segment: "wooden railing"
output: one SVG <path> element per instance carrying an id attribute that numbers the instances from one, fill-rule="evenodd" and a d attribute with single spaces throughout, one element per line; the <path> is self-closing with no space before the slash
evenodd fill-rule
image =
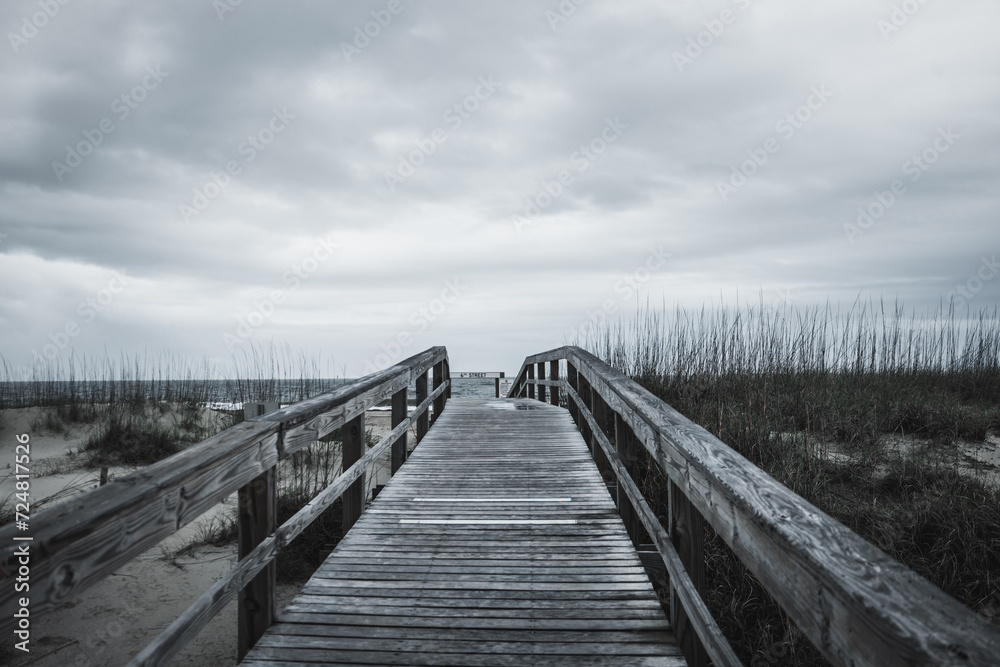
<path id="1" fill-rule="evenodd" d="M 30 615 L 33 620 L 89 588 L 235 492 L 239 493 L 240 561 L 132 660 L 131 665 L 166 665 L 229 601 L 239 597 L 239 657 L 243 657 L 274 619 L 275 555 L 338 498 L 343 496 L 344 531 L 350 528 L 364 510 L 366 470 L 391 446 L 391 473 L 395 473 L 406 457 L 408 428 L 415 422 L 418 443 L 430 427 L 429 412 L 433 404 L 433 420 L 440 416 L 450 392 L 448 355 L 444 347 L 433 347 L 396 365 L 329 392 L 237 425 L 182 452 L 31 517 L 30 542 L 14 542 L 18 533 L 12 523 L 0 529 L 0 571 L 18 571 L 17 546 L 30 544 Z M 275 526 L 276 464 L 338 428 L 343 428 L 343 473 L 279 528 Z M 393 430 L 365 453 L 364 411 L 391 397 Z M 6 577 L 0 596 L 0 632 L 9 637 L 18 600 L 11 578 Z M 410 383 L 415 382 L 417 407 L 408 415 L 407 394 Z M 433 368 L 433 390 L 428 391 L 428 370 Z"/>
<path id="2" fill-rule="evenodd" d="M 507 397 L 527 397 L 559 404 L 561 391 L 601 470 L 611 472 L 617 481 L 619 510 L 637 547 L 642 523 L 669 572 L 672 624 L 690 666 L 701 667 L 710 661 L 717 667 L 741 665 L 704 604 L 703 524 L 706 520 L 830 662 L 836 665 L 881 667 L 924 665 L 1000 665 L 1000 630 L 785 487 L 738 453 L 621 373 L 579 347 L 563 347 L 526 358 Z M 664 529 L 636 484 L 641 463 L 653 462 L 668 477 L 669 521 Z M 559 377 L 560 362 L 565 363 L 566 378 Z"/>

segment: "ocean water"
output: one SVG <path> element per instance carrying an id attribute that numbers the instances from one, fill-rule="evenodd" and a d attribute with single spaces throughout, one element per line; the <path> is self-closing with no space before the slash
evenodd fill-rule
<path id="1" fill-rule="evenodd" d="M 0 382 L 0 407 L 11 408 L 64 403 L 67 398 L 83 403 L 104 403 L 137 400 L 153 402 L 191 400 L 212 408 L 238 410 L 242 408 L 244 402 L 270 401 L 277 400 L 283 405 L 294 403 L 305 397 L 322 394 L 354 380 L 346 379 L 279 380 L 189 380 L 63 381 L 24 382 Z M 452 379 L 452 398 L 468 397 L 491 398 L 495 395 L 494 379 Z M 501 379 L 501 396 L 505 395 L 511 383 L 511 379 Z M 411 405 L 415 405 L 415 389 L 411 386 L 408 398 Z"/>

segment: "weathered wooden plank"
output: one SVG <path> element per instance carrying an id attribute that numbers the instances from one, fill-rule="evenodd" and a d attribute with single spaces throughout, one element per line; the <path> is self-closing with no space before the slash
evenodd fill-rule
<path id="1" fill-rule="evenodd" d="M 524 401 L 453 400 L 424 440 L 287 609 L 247 659 L 364 660 L 380 664 L 405 664 L 404 653 L 415 663 L 437 663 L 441 657 L 461 655 L 458 664 L 477 664 L 480 657 L 511 663 L 539 654 L 546 664 L 574 653 L 576 663 L 608 651 L 607 664 L 640 664 L 650 653 L 660 659 L 677 660 L 670 627 L 583 441 L 565 410 L 547 405 L 526 410 Z M 454 654 L 446 643 L 465 640 L 473 652 Z M 300 642 L 304 636 L 317 638 L 311 649 Z M 391 640 L 400 651 L 386 651 L 386 640 Z M 524 641 L 544 632 L 544 641 Z M 602 648 L 581 650 L 589 642 Z M 480 633 L 466 639 L 456 633 Z"/>
<path id="2" fill-rule="evenodd" d="M 447 653 L 470 654 L 499 654 L 511 656 L 588 655 L 608 655 L 620 658 L 622 647 L 599 642 L 525 641 L 498 641 L 495 634 L 493 640 L 448 640 L 437 638 L 426 639 L 382 638 L 378 645 L 380 650 L 390 652 L 401 652 L 421 654 L 432 651 L 436 654 Z M 273 635 L 261 641 L 263 647 L 302 649 L 321 649 L 327 651 L 356 651 L 371 650 L 371 641 L 367 638 L 299 635 L 287 637 L 279 635 Z M 624 647 L 629 656 L 652 656 L 663 655 L 663 649 L 655 643 L 630 642 Z"/>
<path id="3" fill-rule="evenodd" d="M 643 611 L 655 612 L 659 619 L 663 611 L 658 601 L 645 596 L 634 596 L 617 600 L 603 599 L 575 599 L 571 605 L 561 599 L 545 599 L 534 596 L 529 598 L 421 597 L 384 597 L 361 595 L 344 595 L 339 591 L 334 595 L 322 595 L 315 591 L 301 593 L 292 605 L 286 607 L 285 613 L 294 612 L 295 605 L 324 604 L 327 610 L 334 609 L 341 613 L 350 613 L 353 609 L 377 607 L 400 607 L 408 609 L 443 609 L 453 611 L 475 609 L 521 612 L 526 609 L 541 615 L 551 610 L 563 617 L 572 617 L 576 615 L 583 617 L 593 614 L 605 614 L 616 618 L 619 612 Z M 336 608 L 330 605 L 335 602 Z"/>
<path id="4" fill-rule="evenodd" d="M 519 622 L 529 620 L 564 620 L 601 621 L 593 625 L 639 620 L 654 621 L 657 628 L 668 629 L 662 609 L 657 607 L 623 608 L 613 605 L 604 605 L 598 608 L 568 608 L 564 602 L 562 606 L 536 607 L 523 604 L 517 607 L 499 608 L 495 606 L 453 607 L 421 605 L 414 602 L 408 606 L 379 604 L 341 604 L 337 596 L 313 596 L 308 597 L 315 602 L 295 602 L 283 612 L 281 619 L 283 623 L 306 622 L 317 623 L 330 620 L 327 615 L 377 617 L 385 619 L 386 623 L 392 624 L 399 620 L 387 617 L 420 617 L 433 625 L 437 622 L 431 619 L 514 619 Z M 305 617 L 310 614 L 323 616 Z M 394 598 L 401 601 L 405 598 Z"/>
<path id="5" fill-rule="evenodd" d="M 308 664 L 353 665 L 413 665 L 413 655 L 409 653 L 395 653 L 380 651 L 322 651 L 311 649 L 282 649 L 270 648 L 261 652 L 261 657 L 241 663 L 253 667 L 297 667 Z M 627 664 L 634 667 L 686 667 L 684 659 L 679 656 L 545 656 L 544 665 L 556 667 L 594 667 Z M 500 654 L 426 654 L 422 657 L 429 662 L 423 663 L 442 666 L 455 665 L 466 667 L 507 666 L 527 662 L 536 665 L 536 661 Z"/>
<path id="6" fill-rule="evenodd" d="M 457 628 L 452 629 L 432 628 L 370 627 L 326 624 L 320 623 L 297 622 L 287 624 L 284 628 L 284 637 L 304 636 L 352 637 L 439 640 L 448 641 L 482 641 L 496 639 L 497 633 L 493 630 Z M 668 632 L 658 630 L 644 631 L 605 631 L 601 638 L 612 643 L 671 643 L 674 637 Z M 543 643 L 566 642 L 593 642 L 594 638 L 593 634 L 588 632 L 561 630 L 532 630 L 530 640 Z"/>
<path id="7" fill-rule="evenodd" d="M 590 631 L 597 635 L 604 631 L 624 632 L 629 631 L 667 631 L 671 628 L 665 617 L 646 619 L 527 618 L 522 615 L 481 617 L 468 615 L 452 616 L 426 616 L 414 614 L 345 614 L 328 612 L 323 614 L 309 614 L 314 621 L 322 620 L 325 624 L 370 627 L 439 628 L 450 629 L 491 629 L 497 631 L 506 630 L 513 635 L 532 630 L 545 630 Z M 261 638 L 280 636 L 286 623 L 280 620 Z M 255 658 L 258 652 L 256 647 L 248 654 L 248 658 Z M 664 645 L 663 652 L 671 651 L 672 646 Z M 378 648 L 373 642 L 372 649 Z M 600 636 L 595 636 L 595 640 L 600 640 Z"/>

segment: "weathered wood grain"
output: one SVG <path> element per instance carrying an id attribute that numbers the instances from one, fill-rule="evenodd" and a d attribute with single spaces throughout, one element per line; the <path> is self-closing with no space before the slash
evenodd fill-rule
<path id="1" fill-rule="evenodd" d="M 307 444 L 318 434 L 326 434 L 401 388 L 448 355 L 442 346 L 419 353 L 399 364 L 325 394 L 238 425 L 162 461 L 32 516 L 32 616 L 41 616 L 81 592 L 165 538 L 276 465 L 278 461 Z M 6 579 L 0 582 L 0 632 L 10 629 L 16 603 L 13 586 Z M 0 528 L 0 567 L 14 562 L 14 524 Z"/>
<path id="2" fill-rule="evenodd" d="M 628 424 L 637 438 L 671 480 L 749 568 L 826 657 L 836 665 L 993 665 L 1000 654 L 1000 630 L 794 493 L 631 380 L 580 348 L 564 347 L 528 358 L 532 361 L 566 359 Z"/>
<path id="3" fill-rule="evenodd" d="M 548 384 L 550 391 L 550 403 L 555 406 L 558 406 L 560 402 L 560 386 L 561 384 L 559 380 L 559 363 L 558 359 L 553 361 L 549 362 L 549 372 L 550 380 Z"/>
<path id="4" fill-rule="evenodd" d="M 427 372 L 425 371 L 415 379 L 415 393 L 417 403 L 421 405 L 427 400 L 428 392 Z M 428 413 L 425 409 L 416 416 L 416 442 L 420 443 L 428 431 L 429 425 L 429 418 Z"/>
<path id="5" fill-rule="evenodd" d="M 261 542 L 274 532 L 276 525 L 276 468 L 273 467 L 238 491 L 238 555 L 240 559 L 247 557 Z M 238 593 L 238 652 L 238 658 L 242 658 L 271 624 L 276 616 L 275 588 L 276 580 L 276 565 L 272 561 Z"/>
<path id="6" fill-rule="evenodd" d="M 241 560 L 137 655 L 128 664 L 133 667 L 148 667 L 167 664 L 244 586 L 273 561 L 279 550 L 300 534 L 306 527 L 338 498 L 388 449 L 399 434 L 409 428 L 410 421 L 406 420 L 383 438 L 340 476 Z"/>
<path id="7" fill-rule="evenodd" d="M 547 402 L 547 383 L 545 379 L 546 375 L 546 366 L 544 362 L 539 362 L 536 366 L 536 383 L 538 395 L 538 401 Z"/>
<path id="8" fill-rule="evenodd" d="M 342 430 L 342 454 L 343 466 L 347 468 L 352 465 L 363 456 L 365 448 L 365 429 L 364 412 L 345 424 Z M 358 477 L 344 493 L 343 497 L 342 528 L 342 536 L 346 534 L 360 517 L 366 500 L 365 471 L 362 471 Z"/>
<path id="9" fill-rule="evenodd" d="M 245 422 L 177 455 L 32 516 L 32 615 L 41 616 L 78 594 L 171 534 L 274 465 L 278 459 L 278 425 Z M 15 604 L 14 588 L 10 580 L 4 579 L 0 588 L 0 627 L 9 628 Z M 13 563 L 15 526 L 10 524 L 0 529 L 0 564 Z"/>
<path id="10" fill-rule="evenodd" d="M 301 592 L 246 658 L 249 665 L 277 659 L 291 665 L 316 660 L 337 664 L 367 661 L 376 664 L 556 664 L 569 659 L 575 664 L 682 664 L 670 627 L 584 443 L 565 409 L 528 401 L 452 399 L 434 427 Z"/>
<path id="11" fill-rule="evenodd" d="M 407 393 L 409 388 L 404 388 L 393 394 L 391 406 L 391 426 L 394 428 L 407 419 L 408 415 Z M 404 432 L 392 445 L 391 454 L 391 476 L 396 473 L 405 461 L 407 454 L 407 445 L 408 433 Z"/>
<path id="12" fill-rule="evenodd" d="M 684 622 L 689 624 L 700 640 L 696 650 L 706 651 L 715 667 L 740 667 L 742 663 L 735 654 L 708 609 L 703 598 L 703 581 L 700 586 L 692 577 L 688 565 L 678 552 L 675 543 L 662 527 L 658 519 L 640 492 L 627 468 L 617 455 L 615 449 L 603 432 L 598 429 L 595 418 L 585 410 L 581 409 L 580 414 L 597 434 L 597 445 L 603 450 L 619 484 L 619 488 L 628 498 L 631 507 L 645 527 L 662 559 L 670 579 L 671 591 L 677 597 L 684 616 Z M 584 408 L 584 402 L 572 388 L 567 388 L 568 397 L 580 407 Z M 692 663 L 691 648 L 681 645 L 688 663 Z M 672 623 L 677 614 L 673 600 L 671 605 Z M 707 664 L 696 652 L 695 659 Z"/>

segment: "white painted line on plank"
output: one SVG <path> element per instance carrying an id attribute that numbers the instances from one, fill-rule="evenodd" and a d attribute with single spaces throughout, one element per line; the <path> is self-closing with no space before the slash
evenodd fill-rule
<path id="1" fill-rule="evenodd" d="M 496 525 L 519 524 L 562 524 L 576 524 L 577 520 L 570 519 L 566 520 L 526 519 L 521 520 L 515 519 L 401 519 L 399 523 L 441 524 L 473 524 Z"/>
<path id="2" fill-rule="evenodd" d="M 423 502 L 508 502 L 514 503 L 521 502 L 570 502 L 573 498 L 425 498 L 415 497 L 412 501 Z"/>

